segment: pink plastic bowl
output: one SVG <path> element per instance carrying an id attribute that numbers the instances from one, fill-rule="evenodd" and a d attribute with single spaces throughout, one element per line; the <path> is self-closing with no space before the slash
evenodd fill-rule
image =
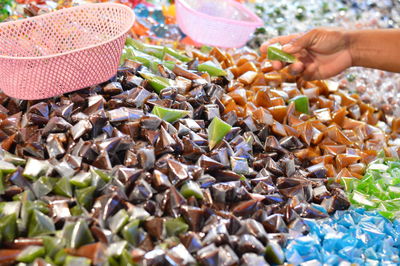
<path id="1" fill-rule="evenodd" d="M 90 4 L 69 8 L 39 16 L 22 20 L 0 24 L 0 89 L 10 96 L 17 98 L 30 100 L 47 98 L 80 89 L 106 81 L 115 74 L 117 69 L 127 33 L 133 25 L 135 18 L 133 11 L 129 7 L 118 4 L 106 3 L 104 4 Z"/>
<path id="2" fill-rule="evenodd" d="M 204 44 L 228 48 L 234 48 L 243 46 L 248 41 L 249 37 L 255 29 L 263 24 L 261 19 L 243 5 L 232 0 L 176 0 L 177 22 L 182 31 L 195 41 L 199 43 Z"/>

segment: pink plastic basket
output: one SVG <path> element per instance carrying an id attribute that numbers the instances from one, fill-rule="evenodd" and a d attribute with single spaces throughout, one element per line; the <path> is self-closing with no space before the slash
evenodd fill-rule
<path id="1" fill-rule="evenodd" d="M 239 47 L 243 46 L 248 40 L 250 35 L 254 32 L 255 28 L 263 25 L 263 21 L 243 5 L 232 0 L 176 0 L 177 22 L 182 31 L 195 41 L 199 43 L 204 44 L 228 48 Z"/>
<path id="2" fill-rule="evenodd" d="M 64 9 L 32 18 L 0 24 L 0 89 L 10 96 L 21 99 L 42 99 L 73 91 L 103 82 L 115 75 L 128 31 L 133 25 L 135 18 L 133 11 L 128 7 L 120 4 L 107 3 L 103 4 L 90 4 Z"/>

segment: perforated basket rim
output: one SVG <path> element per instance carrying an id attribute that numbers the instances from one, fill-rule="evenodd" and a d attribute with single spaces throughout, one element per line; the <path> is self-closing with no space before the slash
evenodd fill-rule
<path id="1" fill-rule="evenodd" d="M 191 7 L 185 0 L 177 0 L 175 1 L 188 11 L 193 13 L 199 16 L 207 18 L 211 20 L 216 20 L 227 23 L 240 25 L 245 26 L 243 25 L 250 26 L 255 26 L 257 27 L 263 25 L 263 21 L 255 14 L 252 11 L 242 4 L 239 3 L 232 0 L 217 0 L 220 1 L 224 1 L 229 3 L 232 5 L 236 6 L 239 10 L 243 11 L 250 16 L 250 18 L 254 21 L 244 21 L 231 19 L 215 16 L 210 15 L 196 10 Z"/>
<path id="2" fill-rule="evenodd" d="M 121 4 L 113 3 L 95 3 L 91 4 L 86 4 L 78 6 L 63 9 L 41 15 L 20 20 L 0 23 L 0 30 L 4 27 L 8 25 L 16 25 L 21 24 L 27 21 L 36 21 L 38 18 L 45 19 L 49 17 L 55 16 L 56 14 L 69 13 L 75 10 L 85 9 L 93 7 L 99 7 L 103 8 L 112 7 L 116 7 L 126 9 L 130 14 L 131 12 L 130 21 L 125 25 L 127 25 L 119 34 L 107 40 L 77 49 L 72 49 L 74 50 L 49 55 L 29 57 L 17 56 L 12 56 L 0 55 L 0 59 L 17 60 L 34 60 L 54 58 L 74 53 L 92 49 L 93 48 L 104 45 L 117 40 L 125 35 L 131 29 L 134 24 L 135 20 L 135 14 L 133 10 L 129 7 L 125 5 Z"/>

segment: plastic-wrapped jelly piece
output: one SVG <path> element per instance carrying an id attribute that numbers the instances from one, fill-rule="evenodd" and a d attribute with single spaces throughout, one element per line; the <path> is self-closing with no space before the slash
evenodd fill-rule
<path id="1" fill-rule="evenodd" d="M 157 9 L 153 11 L 152 16 L 158 23 L 163 24 L 165 23 L 165 18 L 163 14 L 162 10 L 159 10 Z"/>
<path id="2" fill-rule="evenodd" d="M 166 36 L 168 32 L 168 26 L 164 24 L 161 24 L 157 25 L 153 25 L 155 26 L 151 27 L 151 31 L 158 37 L 162 38 L 166 37 Z"/>
<path id="3" fill-rule="evenodd" d="M 134 9 L 135 14 L 139 17 L 148 17 L 150 13 L 148 7 L 146 5 L 142 4 L 138 4 Z"/>

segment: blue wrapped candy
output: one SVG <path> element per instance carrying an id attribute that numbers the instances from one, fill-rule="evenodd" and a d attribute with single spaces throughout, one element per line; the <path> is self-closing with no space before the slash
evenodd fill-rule
<path id="1" fill-rule="evenodd" d="M 162 12 L 162 10 L 156 9 L 158 10 L 154 10 L 152 14 L 153 19 L 159 23 L 162 24 L 166 23 L 165 22 L 165 17 Z"/>
<path id="2" fill-rule="evenodd" d="M 155 26 L 151 27 L 151 31 L 158 37 L 162 38 L 166 38 L 166 36 L 168 33 L 168 26 L 164 24 L 161 24 L 157 25 L 153 25 Z"/>
<path id="3" fill-rule="evenodd" d="M 394 219 L 393 223 L 376 212 L 366 211 L 362 208 L 345 211 L 338 211 L 330 218 L 318 221 L 305 219 L 305 224 L 309 227 L 309 235 L 289 240 L 285 253 L 287 262 L 297 265 L 304 263 L 308 265 L 339 265 L 342 263 L 352 263 L 360 265 L 400 265 L 400 222 Z"/>
<path id="4" fill-rule="evenodd" d="M 149 11 L 147 6 L 143 4 L 138 4 L 134 9 L 135 14 L 139 17 L 148 17 L 149 15 Z"/>

